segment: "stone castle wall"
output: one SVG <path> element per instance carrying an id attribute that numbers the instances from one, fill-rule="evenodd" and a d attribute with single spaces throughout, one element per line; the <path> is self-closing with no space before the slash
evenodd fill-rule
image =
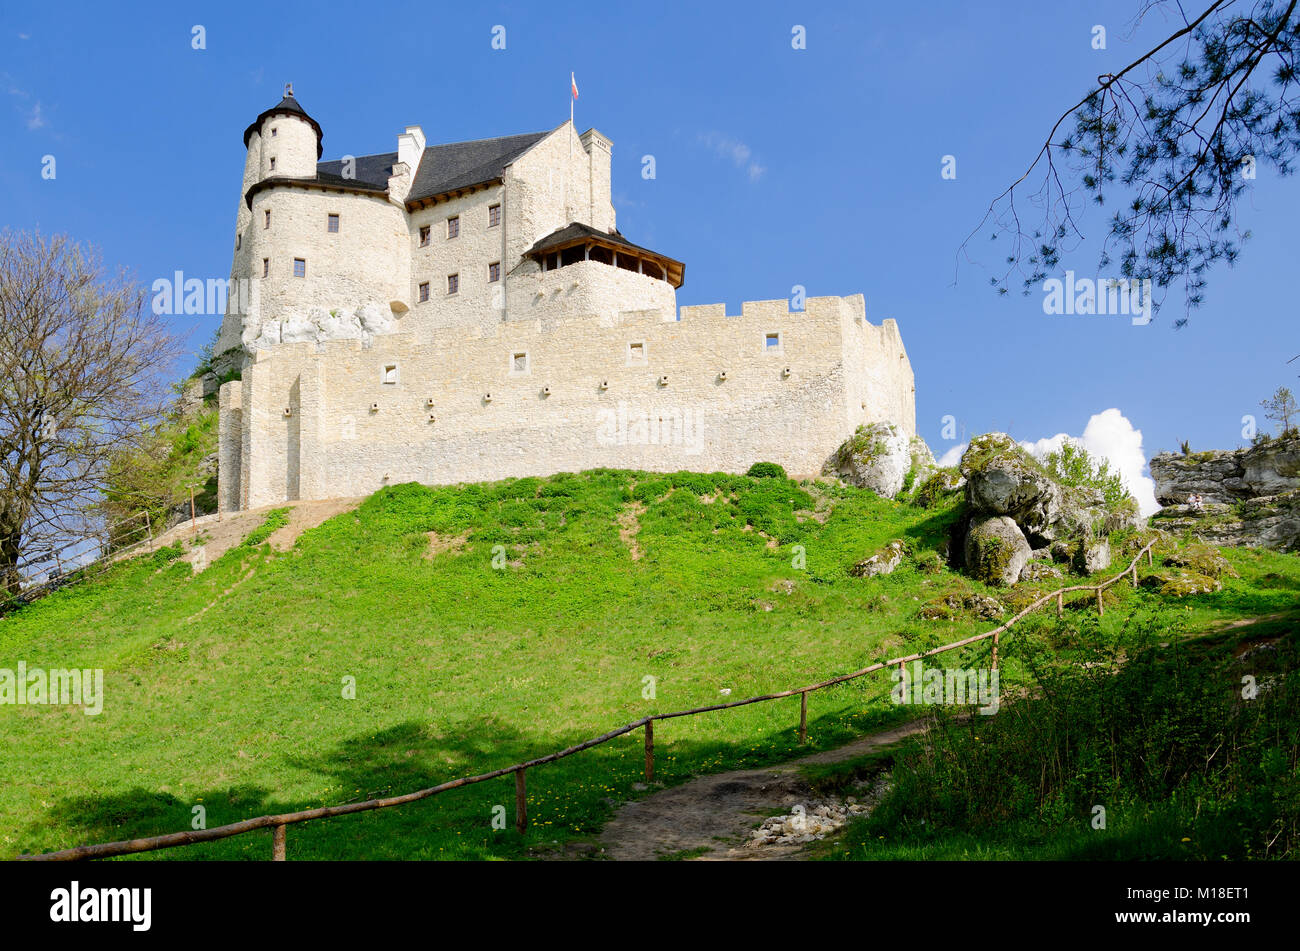
<path id="1" fill-rule="evenodd" d="M 859 423 L 881 419 L 896 423 L 910 435 L 915 431 L 912 372 L 893 320 L 876 327 L 865 320 L 863 298 L 810 298 L 805 312 L 790 312 L 785 301 L 745 303 L 739 316 L 726 316 L 724 306 L 684 307 L 679 321 L 670 310 L 589 313 L 543 321 L 499 322 L 481 337 L 450 329 L 425 335 L 402 333 L 374 337 L 369 347 L 357 340 L 284 344 L 257 354 L 239 381 L 222 387 L 221 504 L 225 509 L 257 507 L 299 498 L 354 496 L 406 481 L 436 484 L 572 471 L 597 467 L 744 472 L 755 461 L 777 461 L 793 475 L 814 475 Z M 768 346 L 767 334 L 779 334 L 779 347 Z"/>

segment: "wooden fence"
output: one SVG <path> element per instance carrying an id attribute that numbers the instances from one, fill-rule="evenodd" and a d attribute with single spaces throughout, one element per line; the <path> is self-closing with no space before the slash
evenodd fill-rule
<path id="1" fill-rule="evenodd" d="M 62 586 L 103 570 L 121 558 L 147 545 L 151 551 L 155 540 L 149 512 L 143 511 L 116 522 L 102 534 L 88 534 L 56 546 L 36 550 L 25 556 L 19 568 L 20 590 L 14 594 L 0 593 L 0 611 L 35 600 Z M 95 551 L 92 558 L 85 557 Z"/>
<path id="2" fill-rule="evenodd" d="M 644 729 L 645 779 L 654 780 L 654 722 L 733 708 L 795 696 L 800 696 L 799 743 L 807 742 L 807 694 L 897 666 L 905 678 L 905 664 L 992 638 L 992 667 L 997 668 L 1000 635 L 1030 613 L 1055 600 L 1059 617 L 1063 614 L 1065 594 L 1084 591 L 1095 592 L 1098 613 L 1103 613 L 1102 594 L 1105 589 L 1129 577 L 1136 588 L 1138 581 L 1137 567 L 1144 554 L 1152 565 L 1154 539 L 1138 552 L 1125 570 L 1098 585 L 1080 585 L 1064 587 L 1040 597 L 995 629 L 932 649 L 881 662 L 804 687 L 681 711 L 652 714 L 586 741 L 540 757 L 473 776 L 460 778 L 402 795 L 280 814 L 261 816 L 218 827 L 72 848 L 48 853 L 18 856 L 20 860 L 61 861 L 104 858 L 191 845 L 235 836 L 266 828 L 273 829 L 272 861 L 285 861 L 287 825 L 387 808 L 422 800 L 454 789 L 514 774 L 515 782 L 516 827 L 521 834 L 527 829 L 526 792 L 526 771 L 594 747 L 639 729 Z"/>

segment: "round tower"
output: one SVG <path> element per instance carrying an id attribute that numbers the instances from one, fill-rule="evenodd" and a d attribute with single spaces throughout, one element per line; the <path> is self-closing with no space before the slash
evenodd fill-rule
<path id="1" fill-rule="evenodd" d="M 246 323 L 260 323 L 260 282 L 263 277 L 262 259 L 268 252 L 265 237 L 255 225 L 247 197 L 250 189 L 265 179 L 274 177 L 315 178 L 317 160 L 322 153 L 320 126 L 294 98 L 291 84 L 286 84 L 284 96 L 279 103 L 263 112 L 243 131 L 246 155 L 238 203 L 231 275 L 232 281 L 217 347 L 219 354 L 239 347 Z"/>
<path id="2" fill-rule="evenodd" d="M 277 105 L 261 113 L 244 132 L 244 141 L 248 151 L 245 175 L 245 188 L 269 177 L 313 178 L 316 174 L 316 164 L 323 152 L 321 127 L 302 107 L 293 96 L 292 84 L 286 84 L 285 95 Z M 249 174 L 256 169 L 252 181 L 248 180 Z"/>

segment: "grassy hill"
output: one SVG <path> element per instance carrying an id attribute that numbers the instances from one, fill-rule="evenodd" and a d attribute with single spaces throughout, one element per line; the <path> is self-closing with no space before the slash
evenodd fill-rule
<path id="1" fill-rule="evenodd" d="M 0 666 L 104 668 L 103 714 L 87 717 L 78 707 L 0 706 L 6 781 L 0 788 L 0 857 L 190 828 L 194 806 L 203 805 L 208 827 L 258 815 L 400 793 L 550 752 L 651 712 L 673 710 L 798 686 L 893 656 L 949 642 L 994 626 L 957 608 L 921 612 L 954 594 L 1002 596 L 946 569 L 936 553 L 959 512 L 956 498 L 940 498 L 930 508 L 886 501 L 853 488 L 775 478 L 599 471 L 444 488 L 396 485 L 304 534 L 289 552 L 272 550 L 261 531 L 195 575 L 175 547 L 127 563 L 0 620 Z M 615 802 L 638 795 L 642 755 L 640 732 L 529 773 L 530 830 L 524 837 L 490 827 L 494 805 L 513 813 L 513 783 L 508 777 L 393 809 L 290 827 L 289 858 L 512 858 L 592 834 Z M 1266 552 L 1228 551 L 1237 573 L 1219 593 L 1176 599 L 1116 584 L 1099 625 L 1091 598 L 1025 625 L 1025 638 L 1077 631 L 1115 643 L 1176 615 L 1189 628 L 1292 609 L 1300 582 L 1300 558 Z M 657 780 L 671 784 L 694 773 L 771 762 L 796 753 L 797 698 L 657 724 Z M 829 746 L 901 716 L 881 676 L 818 692 L 809 698 L 809 746 Z M 146 855 L 150 858 L 268 858 L 269 833 Z M 906 539 L 911 553 L 894 575 L 853 579 L 846 569 L 894 538 Z M 949 666 L 987 664 L 988 648 L 944 656 Z M 1026 677 L 1026 670 L 1009 649 L 1005 678 Z M 1017 587 L 1013 602 L 1057 584 Z M 1140 540 L 1115 539 L 1117 550 L 1136 551 Z M 355 678 L 355 699 L 344 699 L 344 678 Z M 654 699 L 643 697 L 647 677 L 656 678 Z"/>

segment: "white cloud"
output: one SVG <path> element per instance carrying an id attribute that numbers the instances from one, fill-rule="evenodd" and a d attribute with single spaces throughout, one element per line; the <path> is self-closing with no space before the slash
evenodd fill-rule
<path id="1" fill-rule="evenodd" d="M 952 447 L 942 454 L 937 461 L 938 466 L 946 468 L 957 466 L 969 443 L 962 443 Z"/>
<path id="2" fill-rule="evenodd" d="M 766 167 L 753 160 L 753 153 L 751 148 L 743 142 L 717 132 L 699 135 L 699 141 L 712 150 L 720 158 L 728 160 L 747 175 L 750 182 L 757 182 L 766 171 Z"/>
<path id="3" fill-rule="evenodd" d="M 38 101 L 35 105 L 27 121 L 27 128 L 30 130 L 36 130 L 44 127 L 46 123 L 42 115 L 41 103 Z"/>
<path id="4" fill-rule="evenodd" d="M 1160 508 L 1154 496 L 1154 482 L 1146 472 L 1147 460 L 1142 444 L 1142 433 L 1116 408 L 1111 408 L 1090 417 L 1081 436 L 1077 437 L 1062 433 L 1031 442 L 1020 441 L 1020 445 L 1040 459 L 1052 451 L 1059 450 L 1068 439 L 1081 446 L 1093 457 L 1105 459 L 1112 470 L 1119 474 L 1129 492 L 1133 495 L 1143 516 L 1149 515 Z M 964 443 L 946 451 L 937 462 L 942 466 L 956 466 L 968 445 Z"/>

